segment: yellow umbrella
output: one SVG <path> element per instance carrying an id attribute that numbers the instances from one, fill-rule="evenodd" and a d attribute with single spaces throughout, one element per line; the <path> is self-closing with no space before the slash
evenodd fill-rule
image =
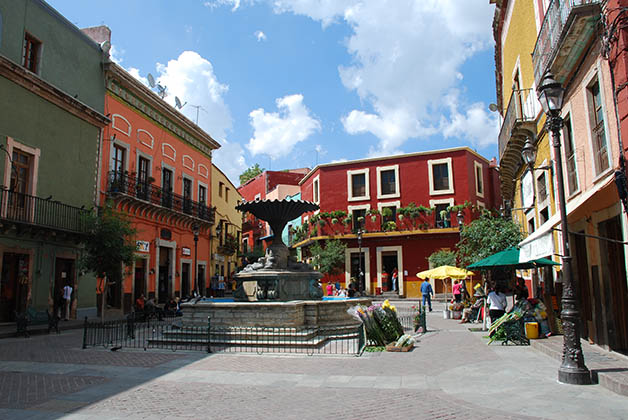
<path id="1" fill-rule="evenodd" d="M 464 269 L 451 266 L 444 265 L 433 269 L 420 272 L 416 274 L 417 277 L 423 279 L 427 278 L 442 279 L 452 278 L 453 279 L 464 279 L 468 277 L 473 275 L 473 273 Z"/>

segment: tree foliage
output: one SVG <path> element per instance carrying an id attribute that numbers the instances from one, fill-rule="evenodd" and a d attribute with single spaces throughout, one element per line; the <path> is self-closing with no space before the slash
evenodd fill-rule
<path id="1" fill-rule="evenodd" d="M 243 173 L 239 175 L 240 185 L 244 184 L 249 180 L 253 178 L 262 173 L 265 169 L 260 167 L 258 163 L 256 163 L 256 164 L 246 169 Z"/>
<path id="2" fill-rule="evenodd" d="M 311 248 L 311 253 L 314 262 L 320 272 L 327 275 L 332 275 L 339 274 L 342 270 L 344 268 L 346 244 L 339 240 L 326 240 L 323 248 L 318 241 Z"/>
<path id="3" fill-rule="evenodd" d="M 133 263 L 136 249 L 135 237 L 136 231 L 131 225 L 130 221 L 122 215 L 113 210 L 110 204 L 106 204 L 98 214 L 91 213 L 87 217 L 86 223 L 88 228 L 88 234 L 85 239 L 85 253 L 81 261 L 82 268 L 93 273 L 99 277 L 116 278 L 121 271 L 123 264 L 128 266 Z"/>
<path id="4" fill-rule="evenodd" d="M 431 254 L 428 258 L 431 267 L 435 268 L 446 265 L 452 266 L 456 266 L 456 255 L 453 251 L 447 250 L 440 250 Z"/>
<path id="5" fill-rule="evenodd" d="M 474 263 L 491 255 L 517 245 L 523 238 L 521 231 L 520 226 L 511 220 L 493 216 L 487 213 L 475 220 L 470 224 L 464 227 L 460 234 L 461 238 L 457 245 L 458 250 L 457 255 L 460 262 L 465 266 Z"/>

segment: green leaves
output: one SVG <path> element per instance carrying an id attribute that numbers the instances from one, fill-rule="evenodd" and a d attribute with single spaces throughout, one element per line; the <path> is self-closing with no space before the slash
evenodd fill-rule
<path id="1" fill-rule="evenodd" d="M 321 247 L 320 243 L 316 242 L 311 248 L 311 253 L 316 265 L 318 265 L 320 272 L 329 275 L 339 274 L 344 269 L 346 244 L 339 240 L 325 240 L 325 247 Z"/>
<path id="2" fill-rule="evenodd" d="M 435 268 L 446 265 L 452 266 L 456 267 L 456 254 L 449 250 L 440 250 L 431 254 L 428 258 L 431 267 Z"/>
<path id="3" fill-rule="evenodd" d="M 254 164 L 256 165 L 250 167 L 243 172 L 243 173 L 239 175 L 240 184 L 242 185 L 244 184 L 251 179 L 262 173 L 265 169 L 260 167 L 258 163 Z"/>
<path id="4" fill-rule="evenodd" d="M 469 265 L 512 246 L 516 246 L 523 238 L 519 225 L 510 220 L 504 219 L 500 217 L 495 217 L 487 213 L 482 216 L 463 228 L 461 232 L 461 240 L 457 245 L 458 251 L 457 255 L 463 266 Z"/>

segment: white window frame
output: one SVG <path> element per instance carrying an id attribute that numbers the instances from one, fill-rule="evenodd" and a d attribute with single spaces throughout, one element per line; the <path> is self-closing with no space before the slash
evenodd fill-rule
<path id="1" fill-rule="evenodd" d="M 376 168 L 377 176 L 377 198 L 380 199 L 396 198 L 400 197 L 400 192 L 399 169 L 399 164 L 394 165 L 386 166 Z M 395 194 L 382 194 L 381 176 L 381 172 L 385 171 L 393 170 L 395 174 Z"/>
<path id="2" fill-rule="evenodd" d="M 535 174 L 535 188 L 537 192 L 537 208 L 539 212 L 546 207 L 550 208 L 550 188 L 549 175 L 545 174 L 546 170 L 537 170 Z M 545 175 L 545 186 L 547 195 L 544 201 L 538 201 L 538 183 L 539 179 Z M 544 160 L 540 166 L 548 166 L 547 160 Z M 551 211 L 549 211 L 549 215 L 551 218 Z"/>
<path id="3" fill-rule="evenodd" d="M 562 113 L 562 117 L 565 122 L 561 133 L 563 146 L 561 148 L 562 159 L 564 164 L 565 190 L 568 200 L 581 192 L 581 181 L 579 177 L 578 150 L 575 138 L 574 138 L 573 115 L 571 108 L 571 104 L 568 104 Z M 573 146 L 574 146 L 575 165 L 575 169 L 577 188 L 572 192 L 569 191 L 567 166 L 568 158 L 566 154 L 566 148 L 564 145 L 567 140 L 565 135 L 566 123 L 568 123 L 571 130 Z"/>
<path id="4" fill-rule="evenodd" d="M 4 184 L 7 189 L 10 188 L 11 182 L 12 162 L 10 158 L 13 154 L 13 150 L 16 149 L 32 156 L 33 160 L 29 175 L 31 179 L 28 194 L 35 196 L 37 192 L 39 163 L 41 155 L 41 149 L 30 147 L 19 142 L 13 138 L 6 136 L 7 141 L 4 172 Z"/>
<path id="5" fill-rule="evenodd" d="M 194 201 L 196 200 L 195 195 L 195 181 L 193 177 L 184 172 L 182 172 L 181 183 L 181 196 L 184 196 L 184 185 L 185 179 L 188 179 L 191 183 L 191 195 L 190 199 Z"/>
<path id="6" fill-rule="evenodd" d="M 320 175 L 317 175 L 317 176 L 313 178 L 312 185 L 313 202 L 317 204 L 320 204 Z"/>
<path id="7" fill-rule="evenodd" d="M 131 147 L 129 143 L 124 142 L 116 138 L 112 142 L 111 140 L 109 159 L 109 171 L 113 171 L 113 166 L 114 144 L 126 150 L 125 154 L 124 171 L 126 172 L 130 172 L 129 168 L 130 166 L 131 151 Z"/>
<path id="8" fill-rule="evenodd" d="M 428 166 L 429 188 L 430 195 L 439 195 L 454 194 L 454 186 L 453 171 L 452 158 L 448 156 L 448 158 L 428 160 Z M 449 189 L 445 190 L 435 190 L 434 187 L 433 170 L 433 166 L 440 164 L 447 164 L 448 166 Z"/>
<path id="9" fill-rule="evenodd" d="M 347 184 L 348 190 L 347 201 L 359 201 L 370 200 L 369 170 L 369 167 L 364 169 L 354 170 L 347 170 Z M 365 176 L 365 196 L 355 197 L 352 196 L 352 175 L 358 175 L 363 173 Z"/>
<path id="10" fill-rule="evenodd" d="M 484 198 L 485 185 L 484 180 L 484 174 L 483 165 L 479 162 L 474 160 L 475 189 L 476 193 L 476 196 L 483 198 Z M 480 192 L 478 187 L 480 186 L 481 183 L 482 191 Z M 480 177 L 478 179 L 478 168 L 479 170 L 479 175 Z"/>
<path id="11" fill-rule="evenodd" d="M 370 265 L 370 251 L 368 246 L 362 246 L 361 250 L 364 255 L 364 259 L 365 265 L 363 268 L 364 272 L 365 287 L 365 291 L 367 294 L 371 294 L 371 288 Z M 350 275 L 351 263 L 351 254 L 360 254 L 360 248 L 345 248 L 345 284 L 348 285 L 351 279 Z M 360 279 L 355 279 L 358 281 Z"/>
<path id="12" fill-rule="evenodd" d="M 356 210 L 365 210 L 365 213 L 369 211 L 371 206 L 369 205 L 371 204 L 365 204 L 361 205 L 351 205 L 347 206 L 347 211 L 348 217 L 351 217 L 353 221 L 353 211 Z"/>
<path id="13" fill-rule="evenodd" d="M 208 185 L 200 181 L 197 181 L 196 191 L 197 193 L 197 201 L 200 203 L 200 196 L 199 191 L 201 186 L 205 188 L 205 202 L 201 204 L 207 205 L 208 195 L 209 190 Z"/>
<path id="14" fill-rule="evenodd" d="M 398 201 L 384 202 L 378 202 L 377 204 L 378 210 L 380 213 L 381 215 L 383 208 L 388 207 L 395 207 L 396 210 L 400 208 L 401 207 L 400 202 L 400 200 L 396 200 Z"/>
<path id="15" fill-rule="evenodd" d="M 477 200 L 476 203 L 477 207 L 479 208 L 486 209 L 486 206 L 484 202 L 482 201 Z"/>

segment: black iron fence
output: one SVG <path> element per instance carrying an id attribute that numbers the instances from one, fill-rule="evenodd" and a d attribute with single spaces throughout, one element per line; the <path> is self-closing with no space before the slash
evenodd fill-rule
<path id="1" fill-rule="evenodd" d="M 108 193 L 112 194 L 117 193 L 128 195 L 151 203 L 159 206 L 164 207 L 195 217 L 208 221 L 213 223 L 215 218 L 215 209 L 204 204 L 193 200 L 189 197 L 179 195 L 167 189 L 160 188 L 146 180 L 122 172 L 110 171 L 108 179 Z"/>
<path id="2" fill-rule="evenodd" d="M 3 188 L 0 191 L 0 218 L 26 224 L 78 233 L 86 233 L 86 222 L 84 216 L 87 210 L 69 205 L 50 199 L 45 199 Z"/>
<path id="3" fill-rule="evenodd" d="M 133 348 L 146 350 L 150 348 L 177 350 L 190 350 L 212 352 L 294 353 L 311 354 L 354 354 L 359 356 L 363 353 L 366 342 L 365 332 L 362 325 L 315 328 L 249 327 L 211 327 L 210 320 L 203 326 L 183 326 L 180 318 L 171 318 L 139 320 L 132 314 L 124 320 L 93 322 L 85 320 L 83 339 L 83 348 L 101 346 L 107 348 Z"/>

